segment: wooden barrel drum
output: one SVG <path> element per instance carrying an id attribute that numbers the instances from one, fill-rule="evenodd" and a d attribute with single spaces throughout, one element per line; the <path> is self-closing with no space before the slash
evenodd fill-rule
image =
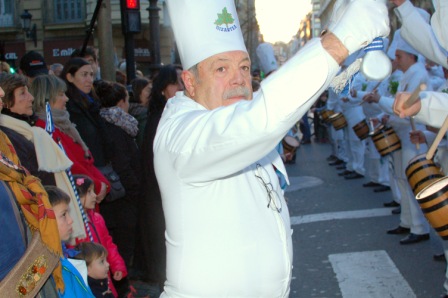
<path id="1" fill-rule="evenodd" d="M 416 195 L 427 186 L 439 179 L 444 177 L 444 175 L 440 168 L 436 166 L 433 160 L 426 159 L 426 154 L 420 154 L 412 159 L 406 169 L 406 175 L 409 183 L 415 195 Z"/>
<path id="2" fill-rule="evenodd" d="M 286 160 L 291 160 L 296 150 L 299 146 L 300 145 L 299 141 L 295 138 L 291 136 L 285 136 L 282 142 L 284 154 L 286 158 Z"/>
<path id="3" fill-rule="evenodd" d="M 420 192 L 417 194 L 416 198 L 424 214 L 428 221 L 437 232 L 444 240 L 448 240 L 448 176 L 435 181 L 426 187 Z"/>
<path id="4" fill-rule="evenodd" d="M 322 110 L 320 113 L 321 120 L 326 123 L 330 122 L 329 117 L 334 114 L 334 111 L 332 110 Z"/>
<path id="5" fill-rule="evenodd" d="M 347 126 L 347 123 L 345 118 L 343 114 L 341 113 L 336 113 L 330 116 L 329 115 L 329 120 L 332 124 L 335 130 L 339 130 Z"/>
<path id="6" fill-rule="evenodd" d="M 400 140 L 394 131 L 392 127 L 385 127 L 384 125 L 380 125 L 375 131 L 371 133 L 372 140 L 377 150 L 381 156 L 385 156 L 393 152 L 401 149 L 401 144 Z"/>
<path id="7" fill-rule="evenodd" d="M 358 123 L 354 126 L 352 127 L 355 133 L 358 137 L 361 141 L 362 140 L 366 139 L 369 135 L 370 133 L 370 129 L 367 123 L 366 119 L 364 119 Z"/>

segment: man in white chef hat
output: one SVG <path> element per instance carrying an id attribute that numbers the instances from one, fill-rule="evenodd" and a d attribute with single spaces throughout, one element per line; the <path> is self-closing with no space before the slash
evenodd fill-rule
<path id="1" fill-rule="evenodd" d="M 254 99 L 251 87 L 251 62 L 245 46 L 233 0 L 168 0 L 167 4 L 184 71 L 181 75 L 186 89 L 167 101 L 154 142 L 154 157 L 155 169 L 161 192 L 166 222 L 167 276 L 162 297 L 288 297 L 292 272 L 292 243 L 288 207 L 283 197 L 276 171 L 286 176 L 285 168 L 275 148 L 291 126 L 305 113 L 328 86 L 346 57 L 378 36 L 387 36 L 389 32 L 387 8 L 382 1 L 366 0 L 339 0 L 328 31 L 323 37 L 312 40 L 291 60 L 262 82 L 259 94 Z"/>
<path id="2" fill-rule="evenodd" d="M 448 12 L 448 2 L 443 0 L 433 0 L 435 11 L 431 18 L 431 26 L 428 22 L 428 18 L 422 15 L 420 10 L 407 0 L 392 0 L 393 3 L 397 5 L 395 12 L 402 23 L 403 38 L 408 42 L 427 58 L 441 65 L 446 68 L 448 67 L 448 19 L 446 16 Z M 414 116 L 416 121 L 430 126 L 440 128 L 448 114 L 448 94 L 441 92 L 428 91 L 426 90 L 419 93 L 419 98 L 424 99 L 415 101 L 412 105 L 404 104 L 409 98 L 412 93 L 399 93 L 396 97 L 394 107 L 394 112 L 401 117 Z"/>
<path id="3" fill-rule="evenodd" d="M 277 61 L 275 57 L 274 50 L 271 44 L 267 43 L 260 43 L 256 49 L 256 53 L 259 60 L 261 69 L 265 75 L 265 77 L 267 77 L 273 72 L 278 69 L 278 65 Z"/>

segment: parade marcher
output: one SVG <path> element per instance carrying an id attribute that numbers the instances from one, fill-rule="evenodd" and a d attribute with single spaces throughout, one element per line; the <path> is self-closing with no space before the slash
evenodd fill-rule
<path id="1" fill-rule="evenodd" d="M 403 37 L 407 41 L 427 58 L 441 65 L 446 68 L 448 67 L 448 28 L 447 21 L 448 7 L 445 1 L 439 0 L 434 1 L 434 5 L 436 9 L 431 19 L 431 26 L 415 12 L 417 11 L 410 1 L 402 0 L 392 0 L 398 6 L 395 11 L 402 23 Z M 394 112 L 401 117 L 415 116 L 415 121 L 435 127 L 440 127 L 448 114 L 448 94 L 443 92 L 421 91 L 420 96 L 423 101 L 419 100 L 409 107 L 403 107 L 403 103 L 409 98 L 410 94 L 401 94 L 397 96 L 394 105 Z"/>
<path id="2" fill-rule="evenodd" d="M 355 90 L 351 92 L 353 102 L 361 104 L 365 117 L 366 122 L 372 134 L 380 124 L 382 116 L 384 113 L 380 107 L 375 103 L 368 104 L 364 101 L 364 97 L 370 93 L 375 92 L 381 95 L 390 96 L 388 89 L 391 81 L 396 82 L 397 87 L 402 73 L 396 66 L 394 62 L 395 57 L 396 43 L 388 47 L 389 43 L 389 39 L 383 38 L 383 49 L 391 60 L 392 66 L 392 73 L 387 78 L 380 82 L 374 81 L 368 81 L 363 84 L 361 90 Z M 391 190 L 391 184 L 390 180 L 394 175 L 389 175 L 390 169 L 390 156 L 382 157 L 376 148 L 372 138 L 368 137 L 366 140 L 366 167 L 367 175 L 371 180 L 367 183 L 363 184 L 363 187 L 373 187 L 374 192 L 381 192 Z M 399 206 L 400 199 L 398 189 L 392 181 L 392 186 L 394 201 L 384 203 L 385 207 L 395 207 Z"/>
<path id="3" fill-rule="evenodd" d="M 370 181 L 363 184 L 363 187 L 372 187 L 375 192 L 380 192 L 390 190 L 389 173 L 389 165 L 388 158 L 382 158 L 375 146 L 372 138 L 368 137 L 365 140 L 365 162 L 366 174 Z M 373 103 L 369 104 L 363 101 L 363 97 L 370 92 L 377 92 L 380 94 L 384 94 L 384 90 L 387 85 L 388 80 L 387 79 L 381 82 L 373 81 L 366 81 L 361 85 L 364 87 L 359 90 L 352 89 L 350 94 L 351 96 L 351 101 L 355 104 L 361 105 L 363 112 L 365 116 L 365 120 L 369 128 L 370 133 L 373 133 L 376 128 L 375 122 L 379 123 L 383 113 L 378 104 Z M 362 76 L 362 74 L 358 74 L 357 76 Z"/>
<path id="4" fill-rule="evenodd" d="M 346 144 L 344 141 L 344 129 L 336 130 L 332 124 L 328 124 L 329 130 L 330 141 L 332 146 L 332 155 L 336 158 L 330 160 L 329 164 L 333 166 L 339 166 L 343 167 L 348 161 Z M 338 113 L 342 112 L 341 103 L 338 96 L 331 87 L 328 90 L 328 99 L 326 105 L 326 109 Z M 345 171 L 339 174 L 350 173 Z"/>
<path id="5" fill-rule="evenodd" d="M 429 224 L 424 216 L 408 182 L 405 170 L 410 160 L 416 156 L 427 151 L 427 144 L 420 144 L 419 149 L 412 143 L 409 135 L 413 129 L 410 122 L 413 119 L 401 119 L 393 114 L 392 106 L 394 98 L 390 98 L 376 94 L 370 94 L 369 100 L 379 103 L 380 107 L 388 114 L 387 124 L 393 128 L 401 142 L 401 150 L 392 152 L 394 175 L 400 189 L 401 197 L 401 207 L 400 224 L 397 228 L 389 230 L 387 234 L 404 234 L 409 233 L 406 237 L 400 240 L 400 244 L 410 244 L 429 239 Z M 403 76 L 398 86 L 398 92 L 405 91 L 414 91 L 421 83 L 427 83 L 428 75 L 426 70 L 423 64 L 417 62 L 418 52 L 414 49 L 400 37 L 397 42 L 396 55 L 397 67 L 403 71 Z M 414 130 L 425 130 L 424 126 L 416 124 Z"/>
<path id="6" fill-rule="evenodd" d="M 261 88 L 254 99 L 251 91 L 250 59 L 244 44 L 234 1 L 171 0 L 167 3 L 184 70 L 182 76 L 186 91 L 180 92 L 166 104 L 154 142 L 154 156 L 155 170 L 160 188 L 166 221 L 167 265 L 167 279 L 162 297 L 215 297 L 223 295 L 235 297 L 288 297 L 290 290 L 292 255 L 291 231 L 288 211 L 273 165 L 286 176 L 285 167 L 274 147 L 327 88 L 345 58 L 375 37 L 387 35 L 389 30 L 386 6 L 378 1 L 338 1 L 328 32 L 322 38 L 312 40 L 284 65 L 261 83 Z"/>
<path id="7" fill-rule="evenodd" d="M 392 0 L 392 2 L 397 5 L 395 12 L 402 24 L 401 29 L 403 38 L 414 48 L 425 57 L 445 67 L 448 67 L 447 55 L 448 45 L 448 22 L 446 16 L 448 13 L 448 8 L 444 0 L 434 0 L 435 11 L 431 19 L 431 26 L 428 21 L 428 20 L 423 17 L 419 8 L 414 7 L 410 0 Z"/>
<path id="8" fill-rule="evenodd" d="M 353 127 L 363 120 L 365 117 L 363 109 L 356 100 L 355 101 L 348 90 L 340 94 L 340 98 L 342 111 L 347 123 L 347 127 L 344 128 L 344 137 L 346 144 L 348 160 L 346 164 L 346 171 L 352 172 L 344 176 L 345 179 L 356 179 L 363 178 L 365 174 L 364 162 L 365 148 L 365 141 L 360 139 L 354 132 Z M 357 90 L 361 90 L 366 81 L 362 75 L 356 75 L 353 81 L 350 85 L 350 89 Z M 358 57 L 363 54 L 357 54 Z"/>

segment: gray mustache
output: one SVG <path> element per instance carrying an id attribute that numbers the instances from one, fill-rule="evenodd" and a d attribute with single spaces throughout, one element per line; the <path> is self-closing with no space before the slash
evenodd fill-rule
<path id="1" fill-rule="evenodd" d="M 231 90 L 225 92 L 223 96 L 225 100 L 226 99 L 234 97 L 242 96 L 247 99 L 248 99 L 250 95 L 250 91 L 249 88 L 241 86 Z"/>

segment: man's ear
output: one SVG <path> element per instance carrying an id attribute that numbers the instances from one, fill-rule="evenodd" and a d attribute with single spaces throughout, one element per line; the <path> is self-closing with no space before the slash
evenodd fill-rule
<path id="1" fill-rule="evenodd" d="M 195 95 L 195 88 L 196 82 L 195 75 L 191 72 L 187 70 L 184 70 L 181 75 L 182 79 L 184 83 L 185 88 L 188 94 L 193 98 Z"/>

